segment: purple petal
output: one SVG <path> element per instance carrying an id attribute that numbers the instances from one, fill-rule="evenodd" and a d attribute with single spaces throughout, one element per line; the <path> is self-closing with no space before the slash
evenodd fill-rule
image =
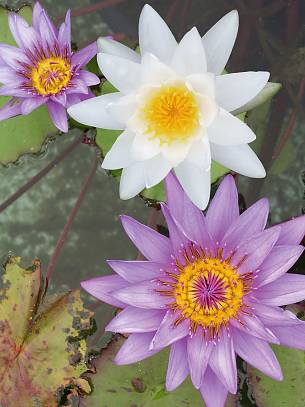
<path id="1" fill-rule="evenodd" d="M 287 274 L 282 276 L 278 279 L 269 284 L 265 285 L 257 290 L 255 294 L 256 299 L 268 305 L 279 306 L 291 304 L 301 301 L 305 299 L 305 276 L 296 274 Z"/>
<path id="2" fill-rule="evenodd" d="M 122 224 L 127 234 L 132 241 L 139 250 L 148 260 L 152 260 L 158 262 L 167 263 L 171 261 L 172 247 L 169 239 L 150 228 L 138 222 L 132 218 L 128 216 L 121 216 Z"/>
<path id="3" fill-rule="evenodd" d="M 9 45 L 1 43 L 0 46 L 0 54 L 3 61 L 9 66 L 15 70 L 19 70 L 23 66 L 20 64 L 30 64 L 30 62 L 22 50 L 16 47 Z"/>
<path id="4" fill-rule="evenodd" d="M 299 325 L 301 321 L 293 313 L 288 310 L 284 310 L 278 307 L 274 307 L 262 304 L 263 303 L 251 302 L 251 306 L 254 310 L 255 314 L 257 314 L 262 322 L 268 327 L 279 326 L 287 326 L 285 327 Z"/>
<path id="5" fill-rule="evenodd" d="M 260 266 L 260 270 L 256 277 L 255 282 L 255 286 L 258 287 L 268 284 L 277 279 L 287 272 L 295 263 L 304 251 L 304 246 L 275 246 L 272 250 L 269 255 Z"/>
<path id="6" fill-rule="evenodd" d="M 206 216 L 206 223 L 209 231 L 214 240 L 220 242 L 222 238 L 225 234 L 232 223 L 239 217 L 239 213 L 238 196 L 236 185 L 234 179 L 231 175 L 227 175 L 221 183 L 216 192 L 209 206 Z"/>
<path id="7" fill-rule="evenodd" d="M 161 284 L 155 281 L 146 281 L 141 283 L 137 284 L 130 285 L 127 287 L 119 289 L 112 293 L 113 296 L 120 301 L 132 306 L 147 309 L 164 309 L 171 300 L 170 298 L 162 295 L 155 290 L 165 288 Z"/>
<path id="8" fill-rule="evenodd" d="M 47 104 L 49 113 L 52 120 L 55 126 L 61 131 L 65 133 L 68 132 L 68 123 L 66 110 L 64 107 L 57 103 L 50 101 Z"/>
<path id="9" fill-rule="evenodd" d="M 77 66 L 81 67 L 87 64 L 97 53 L 97 46 L 96 42 L 94 42 L 81 50 L 72 55 L 72 66 Z"/>
<path id="10" fill-rule="evenodd" d="M 3 83 L 16 83 L 16 81 L 20 82 L 24 80 L 24 78 L 21 79 L 13 69 L 7 66 L 0 66 L 0 82 Z"/>
<path id="11" fill-rule="evenodd" d="M 28 23 L 21 17 L 15 13 L 9 13 L 9 23 L 10 29 L 15 40 L 20 48 L 27 49 L 33 49 L 35 45 L 39 44 L 39 38 L 36 31 L 33 27 L 29 27 Z"/>
<path id="12" fill-rule="evenodd" d="M 80 78 L 75 76 L 76 77 L 72 78 L 69 84 L 69 85 L 66 89 L 66 93 L 69 94 L 76 94 L 74 93 L 83 94 L 88 94 L 89 89 L 88 88 L 87 84 L 81 79 Z"/>
<path id="13" fill-rule="evenodd" d="M 71 12 L 69 9 L 66 14 L 65 21 L 65 22 L 61 24 L 59 31 L 58 37 L 58 41 L 61 48 L 63 49 L 66 47 L 71 53 Z"/>
<path id="14" fill-rule="evenodd" d="M 275 326 L 270 328 L 273 332 L 279 339 L 281 345 L 286 346 L 290 348 L 294 348 L 302 350 L 305 350 L 305 323 L 302 321 L 300 321 L 299 325 L 291 327 L 284 327 L 286 326 L 281 327 L 279 326 L 275 327 Z"/>
<path id="15" fill-rule="evenodd" d="M 152 332 L 156 331 L 159 327 L 164 317 L 164 312 L 157 310 L 151 310 L 139 309 L 132 307 L 127 307 L 122 311 L 109 323 L 105 329 L 107 331 L 122 333 L 135 333 Z"/>
<path id="16" fill-rule="evenodd" d="M 45 52 L 47 52 L 54 47 L 57 42 L 57 37 L 58 33 L 57 30 L 44 9 L 43 8 L 41 14 L 40 12 L 39 30 L 41 39 Z"/>
<path id="17" fill-rule="evenodd" d="M 0 121 L 5 120 L 10 118 L 21 114 L 21 103 L 17 100 L 13 98 L 12 99 L 8 101 L 5 105 L 0 108 Z"/>
<path id="18" fill-rule="evenodd" d="M 254 315 L 243 315 L 239 317 L 244 325 L 233 319 L 231 321 L 231 325 L 247 334 L 252 335 L 256 337 L 272 343 L 279 344 L 279 341 L 269 329 L 265 327 L 261 320 Z"/>
<path id="19" fill-rule="evenodd" d="M 281 233 L 278 240 L 277 245 L 294 245 L 298 244 L 303 240 L 305 233 L 305 215 L 302 215 L 291 220 L 280 224 L 281 228 Z"/>
<path id="20" fill-rule="evenodd" d="M 200 209 L 193 204 L 185 193 L 174 174 L 170 172 L 165 179 L 166 192 L 167 196 L 167 202 L 171 215 L 184 234 L 191 240 L 197 243 L 204 248 L 214 248 L 214 244 L 207 230 L 204 216 Z"/>
<path id="21" fill-rule="evenodd" d="M 234 351 L 232 338 L 225 329 L 222 329 L 219 335 L 219 339 L 214 347 L 210 356 L 209 364 L 211 368 L 219 379 L 223 384 L 231 393 L 235 394 L 237 391 L 237 373 L 235 352 Z"/>
<path id="22" fill-rule="evenodd" d="M 67 105 L 67 97 L 66 93 L 59 93 L 51 96 L 51 100 L 55 102 L 56 103 L 58 103 L 64 107 L 68 106 Z"/>
<path id="23" fill-rule="evenodd" d="M 21 106 L 21 113 L 22 115 L 26 115 L 30 113 L 37 108 L 47 102 L 46 98 L 35 96 L 37 97 L 29 98 L 28 98 L 22 101 Z"/>
<path id="24" fill-rule="evenodd" d="M 37 1 L 34 6 L 33 9 L 32 19 L 33 21 L 33 27 L 37 29 L 39 28 L 40 18 L 41 18 L 40 15 L 41 14 L 43 10 L 39 2 Z"/>
<path id="25" fill-rule="evenodd" d="M 212 341 L 206 341 L 202 331 L 199 327 L 194 335 L 189 337 L 187 343 L 187 350 L 188 362 L 190 373 L 191 379 L 195 388 L 199 389 L 201 387 L 204 375 L 209 361 L 210 355 L 214 345 Z"/>
<path id="26" fill-rule="evenodd" d="M 16 83 L 11 83 L 1 86 L 0 91 L 0 95 L 3 96 L 10 96 L 24 98 L 31 98 L 32 96 L 32 94 L 25 90 L 21 88 L 20 87 L 20 83 L 19 85 L 17 81 Z"/>
<path id="27" fill-rule="evenodd" d="M 262 372 L 276 380 L 282 380 L 283 378 L 281 368 L 274 353 L 266 342 L 258 338 L 249 335 L 234 328 L 233 332 L 234 342 L 234 346 L 235 350 L 239 356 L 254 367 L 262 371 Z"/>
<path id="28" fill-rule="evenodd" d="M 111 260 L 106 261 L 113 270 L 127 281 L 131 283 L 138 283 L 143 281 L 148 280 L 154 279 L 160 277 L 164 268 L 164 264 L 151 261 L 129 261 Z"/>
<path id="29" fill-rule="evenodd" d="M 98 76 L 91 72 L 83 70 L 82 69 L 79 73 L 79 77 L 82 81 L 86 83 L 87 86 L 92 86 L 96 85 L 100 83 L 100 80 Z"/>
<path id="30" fill-rule="evenodd" d="M 85 290 L 90 294 L 100 300 L 116 307 L 123 308 L 126 306 L 124 303 L 119 301 L 111 295 L 113 291 L 128 285 L 128 282 L 127 282 L 119 276 L 113 275 L 108 275 L 110 276 L 105 276 L 94 278 L 87 280 L 81 282 L 81 287 Z"/>
<path id="31" fill-rule="evenodd" d="M 271 251 L 277 240 L 280 232 L 280 227 L 274 228 L 265 230 L 253 236 L 239 245 L 232 259 L 231 264 L 236 267 L 241 260 L 243 262 L 238 267 L 239 273 L 254 271 L 260 266 Z"/>
<path id="32" fill-rule="evenodd" d="M 149 347 L 151 341 L 155 333 L 134 333 L 136 334 L 131 334 L 121 347 L 114 360 L 117 365 L 123 365 L 135 363 L 151 356 L 158 352 L 157 350 L 150 350 Z"/>
<path id="33" fill-rule="evenodd" d="M 269 208 L 269 204 L 267 199 L 262 199 L 258 201 L 239 216 L 231 225 L 227 231 L 223 239 L 221 245 L 226 247 L 228 252 L 235 249 L 241 241 L 248 239 L 257 233 L 261 232 L 264 228 L 267 221 Z"/>
<path id="34" fill-rule="evenodd" d="M 179 315 L 171 311 L 168 311 L 165 316 L 162 322 L 151 343 L 151 349 L 161 349 L 185 337 L 189 334 L 189 324 L 188 320 L 184 320 L 177 326 L 174 325 L 176 320 L 178 319 Z"/>
<path id="35" fill-rule="evenodd" d="M 175 390 L 186 378 L 189 372 L 187 360 L 186 355 L 186 339 L 181 340 L 176 342 L 171 346 L 167 371 L 166 382 L 166 390 L 171 391 Z"/>
<path id="36" fill-rule="evenodd" d="M 217 377 L 211 369 L 207 368 L 205 375 L 203 379 L 203 383 L 200 389 L 201 395 L 204 400 L 206 407 L 224 407 L 226 400 L 228 392 L 225 386 L 219 381 Z"/>

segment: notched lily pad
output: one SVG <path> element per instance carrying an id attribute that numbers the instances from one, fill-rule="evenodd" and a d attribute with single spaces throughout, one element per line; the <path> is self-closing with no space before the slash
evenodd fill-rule
<path id="1" fill-rule="evenodd" d="M 6 165 L 17 161 L 19 157 L 27 153 L 39 153 L 48 135 L 56 133 L 56 129 L 49 116 L 46 106 L 42 106 L 26 116 L 20 116 L 0 122 L 0 164 Z M 8 10 L 0 6 L 0 42 L 15 45 L 15 43 L 9 29 L 8 22 Z M 30 23 L 32 18 L 32 11 L 30 7 L 26 6 L 19 9 L 19 14 Z M 0 96 L 0 108 L 11 98 Z"/>
<path id="2" fill-rule="evenodd" d="M 7 262 L 3 276 L 3 288 L 0 292 L 0 406 L 9 407 L 15 405 L 17 399 L 20 406 L 57 406 L 63 394 L 73 393 L 77 395 L 90 391 L 90 385 L 81 375 L 89 370 L 86 363 L 87 351 L 85 338 L 92 325 L 92 313 L 84 308 L 78 290 L 59 295 L 50 296 L 42 301 L 43 286 L 40 262 L 35 260 L 32 267 L 25 269 L 20 265 L 20 258 L 12 257 Z"/>
<path id="3" fill-rule="evenodd" d="M 101 356 L 95 360 L 95 365 L 97 372 L 92 378 L 94 390 L 90 396 L 84 398 L 81 405 L 84 407 L 101 407 L 101 405 L 110 407 L 123 406 L 162 407 L 175 407 L 179 406 L 202 407 L 204 404 L 199 393 L 192 385 L 189 378 L 182 385 L 172 392 L 166 392 L 164 384 L 169 353 L 167 349 L 150 358 L 135 364 L 124 366 L 116 366 L 113 361 L 114 357 L 122 345 L 124 341 L 122 337 L 116 336 L 107 348 L 103 350 Z M 237 402 L 235 398 L 229 396 L 226 407 L 237 407 Z"/>

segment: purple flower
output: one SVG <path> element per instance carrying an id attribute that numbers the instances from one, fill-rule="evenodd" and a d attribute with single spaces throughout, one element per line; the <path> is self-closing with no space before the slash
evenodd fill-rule
<path id="1" fill-rule="evenodd" d="M 281 368 L 268 342 L 305 350 L 305 323 L 280 306 L 302 301 L 305 297 L 305 275 L 285 274 L 302 254 L 304 247 L 300 245 L 305 229 L 305 216 L 265 229 L 268 215 L 268 201 L 263 198 L 239 215 L 237 190 L 232 176 L 225 177 L 209 206 L 206 216 L 189 200 L 174 176 L 170 173 L 166 179 L 167 203 L 161 206 L 169 229 L 169 239 L 126 215 L 122 217 L 123 227 L 130 238 L 148 261 L 108 261 L 117 275 L 95 278 L 82 283 L 83 288 L 99 299 L 123 309 L 110 323 L 106 329 L 110 331 L 130 334 L 114 360 L 118 365 L 133 363 L 153 355 L 164 347 L 171 346 L 166 381 L 166 390 L 174 390 L 189 374 L 195 387 L 199 389 L 207 407 L 223 407 L 228 393 L 237 393 L 236 354 L 277 381 L 283 379 Z"/>
<path id="2" fill-rule="evenodd" d="M 57 29 L 39 3 L 36 3 L 33 9 L 33 26 L 29 26 L 27 22 L 16 13 L 9 13 L 9 26 L 18 47 L 0 43 L 0 82 L 4 84 L 0 89 L 0 95 L 13 97 L 0 111 L 0 120 L 4 120 L 17 115 L 27 115 L 38 107 L 46 103 L 51 117 L 56 127 L 63 132 L 68 132 L 68 126 L 66 109 L 74 104 L 93 96 L 88 86 L 95 85 L 100 82 L 98 77 L 92 73 L 82 69 L 96 54 L 97 48 L 95 42 L 78 52 L 73 53 L 71 49 L 71 34 L 70 11 L 67 12 L 65 22 Z"/>

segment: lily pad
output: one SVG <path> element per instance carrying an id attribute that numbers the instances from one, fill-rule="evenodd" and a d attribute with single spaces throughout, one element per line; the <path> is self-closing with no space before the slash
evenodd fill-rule
<path id="1" fill-rule="evenodd" d="M 19 157 L 27 153 L 36 153 L 40 151 L 48 135 L 57 131 L 50 118 L 46 107 L 43 106 L 26 116 L 20 116 L 0 122 L 0 164 L 5 165 L 17 161 Z M 8 22 L 8 11 L 4 8 L 0 7 L 0 42 L 15 45 L 15 43 L 9 29 Z M 26 6 L 19 10 L 20 15 L 26 19 L 30 24 L 32 17 L 32 11 L 30 7 Z M 11 98 L 2 96 L 0 99 L 0 108 Z"/>
<path id="2" fill-rule="evenodd" d="M 168 350 L 164 350 L 150 358 L 135 364 L 124 366 L 116 366 L 113 361 L 115 355 L 124 341 L 122 337 L 116 336 L 108 347 L 104 350 L 99 358 L 95 362 L 97 373 L 91 377 L 94 388 L 92 394 L 82 400 L 82 406 L 91 407 L 101 407 L 101 405 L 111 407 L 121 406 L 162 407 L 172 407 L 183 406 L 202 407 L 204 404 L 199 393 L 192 385 L 189 378 L 173 392 L 167 392 L 164 386 L 168 357 Z M 237 406 L 237 401 L 233 396 L 229 396 L 226 407 L 232 407 Z"/>
<path id="3" fill-rule="evenodd" d="M 87 381 L 80 376 L 87 371 L 86 358 L 87 351 L 85 337 L 91 329 L 92 319 L 92 313 L 83 308 L 79 291 L 74 291 L 59 295 L 50 296 L 42 301 L 44 289 L 42 282 L 40 262 L 35 260 L 32 267 L 25 269 L 20 265 L 21 258 L 13 257 L 6 264 L 3 279 L 4 286 L 0 293 L 0 404 L 4 407 L 16 405 L 16 399 L 19 406 L 57 406 L 63 394 L 73 392 L 77 394 L 83 392 L 90 392 L 90 387 Z"/>

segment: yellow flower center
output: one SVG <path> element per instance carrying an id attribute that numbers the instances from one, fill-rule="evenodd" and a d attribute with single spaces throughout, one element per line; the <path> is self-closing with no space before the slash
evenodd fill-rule
<path id="1" fill-rule="evenodd" d="M 31 75 L 32 82 L 33 86 L 37 91 L 41 95 L 54 95 L 60 92 L 64 88 L 68 85 L 71 78 L 71 69 L 69 62 L 62 58 L 58 57 L 52 57 L 40 61 L 32 70 Z"/>
<path id="2" fill-rule="evenodd" d="M 183 141 L 190 137 L 198 127 L 199 123 L 200 113 L 199 105 L 194 94 L 184 85 L 175 86 L 163 85 L 158 90 L 154 91 L 152 95 L 141 110 L 142 121 L 147 125 L 146 133 L 155 138 L 159 138 L 161 143 L 170 143 L 174 141 Z"/>

